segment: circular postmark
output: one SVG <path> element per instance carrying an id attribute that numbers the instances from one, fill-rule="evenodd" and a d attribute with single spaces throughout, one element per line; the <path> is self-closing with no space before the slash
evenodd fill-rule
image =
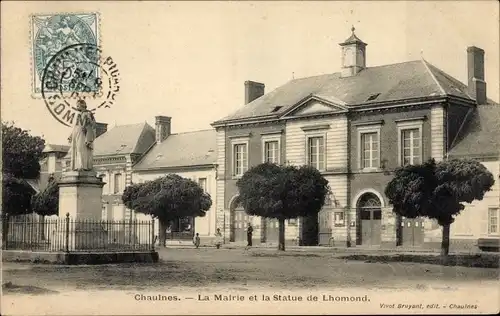
<path id="1" fill-rule="evenodd" d="M 74 101 L 85 99 L 89 110 L 93 112 L 101 108 L 109 108 L 113 105 L 116 96 L 119 91 L 120 75 L 116 64 L 110 56 L 103 57 L 102 51 L 97 45 L 86 43 L 81 43 L 68 46 L 56 53 L 48 62 L 43 72 L 41 93 L 46 106 L 54 118 L 64 125 L 72 126 L 79 112 Z"/>

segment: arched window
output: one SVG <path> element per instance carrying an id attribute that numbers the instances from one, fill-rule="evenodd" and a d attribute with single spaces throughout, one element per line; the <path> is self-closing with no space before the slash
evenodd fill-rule
<path id="1" fill-rule="evenodd" d="M 366 193 L 359 199 L 358 203 L 358 207 L 361 208 L 379 208 L 381 207 L 381 203 L 379 199 L 375 194 L 371 193 Z"/>

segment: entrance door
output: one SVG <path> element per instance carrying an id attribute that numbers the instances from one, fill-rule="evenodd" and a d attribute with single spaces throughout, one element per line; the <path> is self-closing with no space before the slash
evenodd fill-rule
<path id="1" fill-rule="evenodd" d="M 265 230 L 266 236 L 266 242 L 271 242 L 269 243 L 278 242 L 279 238 L 279 222 L 277 219 L 273 219 L 269 218 L 271 219 L 266 219 L 266 226 Z"/>
<path id="2" fill-rule="evenodd" d="M 381 205 L 378 197 L 371 193 L 366 193 L 359 199 L 357 211 L 358 216 L 357 235 L 357 244 L 369 246 L 376 246 L 381 244 L 381 220 L 382 212 L 380 206 Z"/>
<path id="3" fill-rule="evenodd" d="M 333 222 L 332 217 L 333 211 L 330 209 L 323 209 L 323 210 L 319 212 L 318 216 L 319 220 L 319 232 L 318 241 L 319 245 L 330 245 L 331 241 L 332 233 L 332 224 Z"/>
<path id="4" fill-rule="evenodd" d="M 246 230 L 249 222 L 251 222 L 251 216 L 246 213 L 243 209 L 239 208 L 238 208 L 234 210 L 233 223 L 234 241 L 237 242 L 242 242 L 247 240 Z"/>
<path id="5" fill-rule="evenodd" d="M 407 247 L 417 247 L 422 245 L 424 240 L 424 223 L 423 219 L 419 218 L 412 219 L 403 217 L 401 221 L 401 228 L 402 246 Z"/>

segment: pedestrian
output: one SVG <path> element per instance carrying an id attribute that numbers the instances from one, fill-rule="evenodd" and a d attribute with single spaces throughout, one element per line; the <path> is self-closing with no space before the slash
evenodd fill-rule
<path id="1" fill-rule="evenodd" d="M 222 233 L 220 232 L 220 228 L 217 228 L 217 230 L 215 234 L 215 244 L 217 249 L 220 249 L 222 242 Z"/>
<path id="2" fill-rule="evenodd" d="M 196 233 L 196 235 L 193 239 L 193 242 L 196 248 L 199 248 L 200 244 L 200 240 L 199 233 Z"/>
<path id="3" fill-rule="evenodd" d="M 252 247 L 252 240 L 253 228 L 250 223 L 248 223 L 247 232 L 247 247 Z"/>

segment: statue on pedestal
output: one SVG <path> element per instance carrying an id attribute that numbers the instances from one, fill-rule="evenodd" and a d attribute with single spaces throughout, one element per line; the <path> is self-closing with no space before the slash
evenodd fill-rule
<path id="1" fill-rule="evenodd" d="M 96 122 L 92 112 L 87 110 L 86 102 L 83 100 L 77 100 L 77 110 L 80 111 L 71 135 L 68 139 L 70 146 L 69 152 L 70 160 L 70 170 L 77 171 L 83 170 L 85 171 L 89 171 L 93 169 L 93 143 L 96 137 Z"/>

